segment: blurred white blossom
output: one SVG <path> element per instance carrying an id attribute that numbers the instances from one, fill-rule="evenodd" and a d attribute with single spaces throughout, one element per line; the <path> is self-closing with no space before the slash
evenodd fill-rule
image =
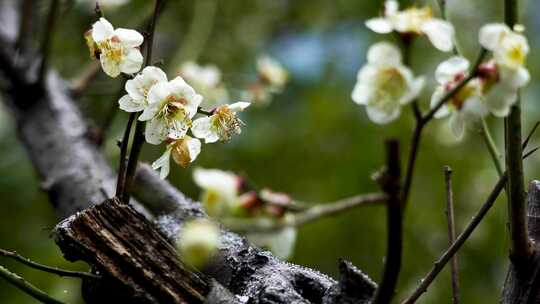
<path id="1" fill-rule="evenodd" d="M 479 122 L 481 118 L 488 114 L 488 109 L 483 96 L 483 92 L 482 81 L 478 78 L 474 78 L 466 84 L 448 101 L 436 112 L 435 117 L 440 118 L 451 115 L 449 121 L 451 129 L 456 138 L 461 139 L 467 126 L 472 126 Z M 439 85 L 435 90 L 431 99 L 431 108 L 435 107 L 448 92 L 454 89 L 454 87 L 464 79 L 470 65 L 466 58 L 455 56 L 439 64 L 435 73 L 435 78 Z"/>
<path id="2" fill-rule="evenodd" d="M 517 101 L 517 90 L 527 85 L 530 80 L 530 75 L 528 71 L 525 67 L 526 58 L 529 52 L 529 46 L 526 37 L 519 32 L 513 31 L 504 24 L 492 23 L 482 27 L 479 34 L 479 41 L 482 46 L 493 53 L 494 64 L 487 63 L 480 68 L 486 81 L 486 87 L 488 103 L 491 105 L 493 114 L 499 116 L 504 116 L 508 115 L 510 107 Z"/>
<path id="3" fill-rule="evenodd" d="M 231 209 L 236 207 L 238 203 L 238 195 L 241 183 L 240 178 L 233 173 L 215 169 L 210 169 L 196 168 L 193 173 L 193 178 L 196 185 L 203 189 L 201 197 L 201 202 L 210 216 L 215 217 L 220 217 L 230 212 Z"/>
<path id="4" fill-rule="evenodd" d="M 275 232 L 251 232 L 246 234 L 247 239 L 252 242 L 256 245 L 260 247 L 266 248 L 278 257 L 282 259 L 287 259 L 292 255 L 294 248 L 296 242 L 297 232 L 296 228 L 292 227 L 288 227 L 279 230 Z"/>
<path id="5" fill-rule="evenodd" d="M 208 220 L 200 219 L 189 221 L 184 225 L 179 238 L 176 244 L 181 257 L 183 261 L 195 267 L 200 268 L 204 267 L 218 251 L 220 244 L 220 232 L 218 227 Z"/>
<path id="6" fill-rule="evenodd" d="M 152 144 L 158 144 L 167 139 L 176 140 L 184 137 L 192 124 L 191 118 L 197 113 L 198 107 L 203 99 L 201 95 L 197 94 L 194 89 L 185 82 L 179 75 L 178 77 L 168 82 L 160 82 L 154 85 L 148 92 L 148 100 L 149 104 L 140 116 L 138 120 L 145 121 L 149 121 L 147 124 L 145 134 L 146 141 Z"/>
<path id="7" fill-rule="evenodd" d="M 142 35 L 135 30 L 119 28 L 115 30 L 110 22 L 104 18 L 100 18 L 97 22 L 94 23 L 91 30 L 84 35 L 86 39 L 92 56 L 100 60 L 102 68 L 106 74 L 112 77 L 117 77 L 120 73 L 133 74 L 139 71 L 143 62 L 143 57 L 139 49 L 144 39 Z"/>
<path id="8" fill-rule="evenodd" d="M 385 1 L 385 8 L 383 16 L 370 19 L 366 21 L 366 26 L 375 32 L 383 34 L 395 31 L 402 34 L 413 35 L 426 35 L 436 49 L 447 52 L 453 50 L 454 29 L 451 23 L 434 17 L 430 7 L 425 7 L 421 8 L 413 7 L 400 11 L 398 1 L 392 0 Z"/>
<path id="9" fill-rule="evenodd" d="M 220 70 L 216 66 L 212 65 L 201 66 L 194 62 L 190 61 L 182 64 L 180 68 L 179 73 L 185 80 L 189 84 L 200 94 L 204 97 L 203 103 L 200 106 L 206 109 L 211 109 L 221 105 L 226 104 L 229 98 L 227 90 L 222 82 Z"/>
<path id="10" fill-rule="evenodd" d="M 242 122 L 237 116 L 237 112 L 242 111 L 251 104 L 247 102 L 236 102 L 236 103 L 221 106 L 213 110 L 212 115 L 196 119 L 193 123 L 192 132 L 194 136 L 205 140 L 205 143 L 212 143 L 218 141 L 218 140 L 225 141 L 229 140 L 233 134 L 240 134 Z"/>
<path id="11" fill-rule="evenodd" d="M 392 44 L 387 42 L 379 42 L 370 47 L 367 56 L 367 64 L 360 69 L 357 76 L 357 82 L 352 93 L 352 98 L 355 103 L 366 106 L 368 116 L 374 123 L 385 124 L 395 119 L 399 116 L 402 106 L 410 102 L 418 96 L 424 85 L 424 77 L 419 77 L 415 78 L 411 70 L 402 64 L 401 54 L 398 48 Z"/>

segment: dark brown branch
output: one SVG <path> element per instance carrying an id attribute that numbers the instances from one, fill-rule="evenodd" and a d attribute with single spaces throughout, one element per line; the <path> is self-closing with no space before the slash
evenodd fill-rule
<path id="1" fill-rule="evenodd" d="M 387 205 L 387 250 L 384 268 L 380 285 L 376 291 L 374 298 L 373 303 L 378 304 L 386 304 L 391 302 L 394 296 L 401 267 L 403 235 L 403 207 L 400 201 L 399 195 L 400 191 L 400 177 L 401 173 L 399 157 L 399 143 L 395 140 L 389 140 L 386 144 L 387 165 L 385 171 L 379 180 L 383 189 L 388 196 Z"/>
<path id="2" fill-rule="evenodd" d="M 455 231 L 454 208 L 453 202 L 452 179 L 452 170 L 449 166 L 445 166 L 444 169 L 445 178 L 446 206 L 446 212 L 448 227 L 449 247 L 455 242 L 455 237 L 456 231 Z M 452 298 L 454 304 L 460 304 L 459 278 L 458 257 L 456 253 L 451 260 L 451 267 L 452 289 Z"/>
<path id="3" fill-rule="evenodd" d="M 523 164 L 522 153 L 523 155 L 522 138 L 521 115 L 520 97 L 518 92 L 518 99 L 515 104 L 511 107 L 509 116 L 505 118 L 506 126 L 505 138 L 506 156 L 506 166 L 508 173 L 508 185 L 507 189 L 508 207 L 508 217 L 511 243 L 510 254 L 510 260 L 518 266 L 525 266 L 525 265 L 532 253 L 533 248 L 529 238 L 527 223 L 526 199 L 525 194 Z M 518 0 L 505 0 L 505 22 L 511 29 L 518 21 Z"/>
<path id="4" fill-rule="evenodd" d="M 130 113 L 128 119 L 124 133 L 122 138 L 120 142 L 120 146 L 119 165 L 117 181 L 116 192 L 116 197 L 122 197 L 125 192 L 125 188 L 126 170 L 128 162 L 128 155 L 127 155 L 129 143 L 129 139 L 132 128 L 133 123 L 136 118 L 136 113 Z"/>
<path id="5" fill-rule="evenodd" d="M 4 267 L 0 265 L 0 277 L 3 278 L 18 288 L 22 291 L 31 296 L 42 303 L 49 304 L 64 304 L 64 303 L 55 299 L 51 297 L 43 291 L 39 289 L 30 283 L 20 276 L 10 271 Z"/>
<path id="6" fill-rule="evenodd" d="M 84 272 L 65 270 L 54 267 L 48 266 L 34 262 L 27 258 L 26 258 L 15 252 L 10 251 L 2 249 L 0 249 L 0 256 L 8 257 L 17 261 L 32 268 L 61 276 L 70 277 L 84 278 L 99 279 L 100 277 L 90 273 Z"/>

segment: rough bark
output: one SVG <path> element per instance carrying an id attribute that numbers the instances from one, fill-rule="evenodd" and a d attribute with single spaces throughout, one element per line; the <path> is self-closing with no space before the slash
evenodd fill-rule
<path id="1" fill-rule="evenodd" d="M 101 153 L 86 136 L 88 128 L 82 116 L 75 106 L 65 81 L 53 72 L 49 72 L 45 85 L 36 84 L 36 67 L 40 57 L 30 50 L 25 58 L 18 57 L 14 48 L 17 19 L 11 7 L 16 1 L 0 1 L 0 73 L 6 86 L 3 90 L 6 103 L 14 115 L 19 136 L 25 147 L 42 183 L 43 189 L 47 192 L 59 218 L 63 219 L 75 214 L 74 218 L 62 223 L 58 229 L 65 232 L 77 226 L 69 226 L 98 207 L 79 213 L 112 196 L 114 187 L 114 178 L 112 171 Z M 252 303 L 322 303 L 323 299 L 335 299 L 324 295 L 331 291 L 351 289 L 343 285 L 345 281 L 338 282 L 316 271 L 280 261 L 269 253 L 252 246 L 244 238 L 224 230 L 221 251 L 222 255 L 206 273 L 213 277 L 237 296 L 240 301 Z M 147 170 L 138 175 L 136 189 L 147 188 L 151 195 L 139 195 L 140 199 L 149 201 L 159 197 L 158 204 L 148 206 L 153 210 L 168 213 L 157 218 L 156 224 L 170 240 L 180 234 L 182 221 L 189 217 L 205 216 L 200 205 L 189 200 L 167 183 L 158 181 L 154 173 Z M 124 284 L 111 284 L 107 281 L 83 283 L 83 295 L 92 302 L 106 303 L 113 302 L 129 302 L 133 299 Z M 107 235 L 100 235 L 94 242 L 102 242 L 94 252 L 79 250 L 77 258 L 89 261 L 96 270 L 105 270 L 105 260 L 97 258 L 107 256 L 117 243 L 107 239 Z M 118 266 L 124 276 L 115 279 L 128 279 L 141 286 L 140 277 L 130 276 L 145 270 L 143 265 L 137 265 L 134 260 Z M 155 244 L 150 236 L 143 239 L 131 239 L 120 242 L 126 246 L 126 254 L 139 257 L 148 253 L 138 246 L 142 243 Z M 213 303 L 229 303 L 228 291 L 216 284 L 211 290 L 206 300 Z M 359 279 L 363 289 L 353 291 L 363 299 L 370 299 L 375 285 L 364 274 Z M 78 232 L 71 234 L 74 247 L 85 248 L 83 238 L 97 231 L 71 230 Z M 173 203 L 166 206 L 176 206 L 168 211 L 162 207 L 166 199 Z M 159 273 L 163 276 L 179 275 L 177 268 L 174 273 Z M 324 301 L 324 303 L 342 303 L 337 299 Z M 104 225 L 108 214 L 104 214 L 100 219 Z M 120 232 L 109 226 L 110 231 Z M 113 294 L 120 294 L 119 298 L 114 298 Z M 139 215 L 138 220 L 145 221 Z M 141 205 L 133 202 L 136 207 Z M 76 257 L 68 254 L 71 259 Z M 150 284 L 146 288 L 154 286 Z"/>
<path id="2" fill-rule="evenodd" d="M 527 263 L 527 267 L 518 272 L 511 262 L 504 285 L 501 302 L 507 304 L 513 304 L 540 303 L 540 181 L 532 181 L 529 186 L 529 190 L 527 198 L 528 202 L 528 223 L 529 237 L 534 243 L 534 252 Z"/>

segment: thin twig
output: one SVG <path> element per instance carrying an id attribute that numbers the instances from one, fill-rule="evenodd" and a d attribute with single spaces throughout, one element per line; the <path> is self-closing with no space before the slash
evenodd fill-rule
<path id="1" fill-rule="evenodd" d="M 388 196 L 387 204 L 387 249 L 383 272 L 381 281 L 375 293 L 373 301 L 374 304 L 390 304 L 394 296 L 401 268 L 402 256 L 403 234 L 403 207 L 400 201 L 400 177 L 401 173 L 399 157 L 399 143 L 395 140 L 390 140 L 386 143 L 387 157 L 387 165 L 381 184 L 385 192 Z"/>
<path id="2" fill-rule="evenodd" d="M 100 277 L 96 275 L 86 272 L 73 271 L 60 269 L 58 268 L 44 265 L 34 262 L 27 258 L 26 258 L 15 252 L 10 251 L 2 249 L 0 249 L 0 256 L 8 257 L 28 266 L 32 268 L 47 272 L 61 276 L 70 277 L 84 278 L 99 279 Z"/>
<path id="3" fill-rule="evenodd" d="M 52 0 L 50 5 L 42 41 L 41 48 L 42 61 L 39 69 L 38 78 L 38 83 L 43 83 L 44 78 L 48 67 L 48 63 L 51 46 L 53 40 L 59 7 L 60 1 L 58 0 Z"/>
<path id="4" fill-rule="evenodd" d="M 503 172 L 503 166 L 501 160 L 501 155 L 497 148 L 497 147 L 491 135 L 491 133 L 485 119 L 482 119 L 481 123 L 482 125 L 481 134 L 487 147 L 495 167 L 499 176 L 501 176 Z"/>
<path id="5" fill-rule="evenodd" d="M 540 125 L 540 121 L 538 121 L 534 124 L 533 128 L 529 132 L 525 140 L 523 141 L 522 148 L 525 149 L 525 148 L 529 143 L 532 137 L 536 131 L 539 125 Z"/>
<path id="6" fill-rule="evenodd" d="M 35 299 L 42 303 L 51 304 L 62 304 L 64 303 L 51 297 L 46 293 L 33 285 L 20 276 L 10 271 L 4 267 L 0 265 L 0 277 L 4 278 L 10 283 Z"/>
<path id="7" fill-rule="evenodd" d="M 97 61 L 92 61 L 89 65 L 84 68 L 76 78 L 72 80 L 71 85 L 71 92 L 73 97 L 76 98 L 82 96 L 85 91 L 89 88 L 92 83 L 97 77 L 97 76 L 101 70 L 101 64 Z"/>
<path id="8" fill-rule="evenodd" d="M 17 39 L 15 43 L 15 47 L 19 53 L 24 53 L 26 50 L 30 41 L 31 35 L 32 24 L 34 20 L 34 16 L 36 0 L 22 0 L 21 3 L 21 7 L 20 9 L 21 13 L 19 19 L 19 26 Z"/>
<path id="9" fill-rule="evenodd" d="M 116 191 L 116 197 L 121 197 L 125 191 L 124 187 L 125 187 L 126 170 L 128 162 L 128 157 L 127 153 L 129 142 L 129 138 L 131 131 L 133 123 L 136 117 L 136 112 L 129 114 L 128 120 L 122 139 L 120 143 L 120 150 L 119 165 L 117 182 Z"/>
<path id="10" fill-rule="evenodd" d="M 123 191 L 121 195 L 121 201 L 128 203 L 133 182 L 134 176 L 142 146 L 144 142 L 144 136 L 145 122 L 137 120 L 133 138 L 133 141 L 126 170 Z M 165 0 L 156 0 L 154 10 L 153 16 L 149 25 L 147 42 L 146 43 L 146 49 L 147 53 L 146 55 L 145 66 L 151 65 L 152 59 L 153 44 L 155 29 L 162 5 L 165 3 Z"/>
<path id="11" fill-rule="evenodd" d="M 533 250 L 531 241 L 529 239 L 527 220 L 527 216 L 522 155 L 523 154 L 522 139 L 521 114 L 520 97 L 518 91 L 518 99 L 515 104 L 511 107 L 509 116 L 505 118 L 506 124 L 506 166 L 508 173 L 508 185 L 507 189 L 508 209 L 508 217 L 511 243 L 510 248 L 510 259 L 517 267 L 515 268 L 519 271 L 531 255 Z M 518 5 L 517 0 L 505 0 L 505 22 L 511 29 L 518 21 Z"/>
<path id="12" fill-rule="evenodd" d="M 358 195 L 333 202 L 316 204 L 305 211 L 278 219 L 263 218 L 257 219 L 244 219 L 226 218 L 221 220 L 224 226 L 233 231 L 240 232 L 270 232 L 280 230 L 284 228 L 301 226 L 315 221 L 322 218 L 325 218 L 339 214 L 357 207 L 379 204 L 386 201 L 387 195 L 383 193 L 371 193 L 367 194 Z"/>
<path id="13" fill-rule="evenodd" d="M 504 172 L 482 206 L 453 244 L 450 246 L 434 264 L 432 268 L 424 278 L 420 280 L 421 282 L 415 289 L 413 293 L 407 299 L 402 302 L 402 304 L 410 304 L 415 302 L 427 289 L 448 262 L 461 247 L 480 223 L 494 203 L 500 193 L 505 187 L 507 180 L 507 172 Z M 540 148 L 539 147 L 522 156 L 524 160 Z"/>
<path id="14" fill-rule="evenodd" d="M 452 179 L 452 169 L 448 166 L 444 166 L 445 181 L 446 197 L 447 204 L 446 205 L 446 211 L 448 227 L 449 247 L 453 244 L 455 240 L 456 228 L 455 230 L 454 209 L 453 202 Z M 460 302 L 459 280 L 458 257 L 456 253 L 452 258 L 451 263 L 451 269 L 453 304 L 459 304 Z"/>

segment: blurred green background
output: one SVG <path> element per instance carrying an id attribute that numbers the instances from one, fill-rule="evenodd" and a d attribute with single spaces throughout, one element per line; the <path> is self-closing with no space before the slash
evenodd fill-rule
<path id="1" fill-rule="evenodd" d="M 369 177 L 383 162 L 383 143 L 385 138 L 394 137 L 400 140 L 404 162 L 413 126 L 411 109 L 405 109 L 399 120 L 384 126 L 372 124 L 367 118 L 364 108 L 355 105 L 350 98 L 358 68 L 363 64 L 368 46 L 375 41 L 395 39 L 390 35 L 379 35 L 369 32 L 362 23 L 368 18 L 377 15 L 381 5 L 381 1 L 333 0 L 170 0 L 158 25 L 155 55 L 172 76 L 184 59 L 219 65 L 233 97 L 247 84 L 255 79 L 255 57 L 265 53 L 277 58 L 290 72 L 291 80 L 284 93 L 277 95 L 269 106 L 251 108 L 241 117 L 246 124 L 241 136 L 226 144 L 205 145 L 195 166 L 224 169 L 245 173 L 258 184 L 289 193 L 296 199 L 313 202 L 324 202 L 360 193 L 379 190 Z M 447 245 L 443 175 L 442 165 L 453 167 L 457 226 L 460 231 L 482 203 L 496 181 L 496 174 L 479 134 L 471 130 L 462 142 L 455 142 L 446 121 L 435 121 L 427 127 L 421 147 L 411 199 L 406 215 L 406 230 L 402 274 L 400 278 L 398 300 L 408 295 Z M 48 234 L 57 221 L 45 194 L 41 192 L 31 164 L 19 142 L 9 114 L 2 110 L 0 122 L 0 247 L 17 251 L 39 262 L 60 267 L 85 269 L 85 265 L 75 265 L 65 262 Z M 311 267 L 333 276 L 337 276 L 337 258 L 347 258 L 377 281 L 380 277 L 385 249 L 385 211 L 375 205 L 301 227 L 292 262 Z M 497 303 L 507 268 L 508 242 L 505 201 L 503 196 L 459 253 L 463 303 Z M 95 20 L 92 8 L 78 2 L 65 1 L 54 44 L 53 63 L 65 78 L 75 77 L 90 61 L 82 35 Z M 502 0 L 448 0 L 448 13 L 456 28 L 460 50 L 472 60 L 478 51 L 477 32 L 482 23 L 502 20 Z M 540 65 L 538 54 L 540 20 L 533 13 L 540 11 L 540 2 L 529 1 L 521 5 L 522 18 L 531 47 L 528 64 L 533 80 L 523 94 L 525 131 L 540 117 L 538 76 Z M 78 104 L 96 126 L 102 124 L 117 95 L 121 81 L 101 74 Z M 79 282 L 38 272 L 0 258 L 1 263 L 59 299 L 72 303 L 80 303 Z M 451 56 L 435 50 L 424 37 L 415 41 L 411 65 L 416 73 L 426 75 L 430 80 L 420 104 L 426 110 L 433 85 L 433 72 L 437 63 Z M 153 1 L 135 0 L 116 9 L 105 8 L 106 17 L 117 27 L 137 27 L 151 11 Z M 449 271 L 445 269 L 419 303 L 451 303 Z M 197 199 L 198 191 L 191 179 L 192 168 L 184 169 L 174 166 L 168 179 L 190 196 Z M 115 118 L 104 149 L 114 166 L 118 153 L 115 142 L 120 135 L 127 116 L 120 112 Z M 33 299 L 0 280 L 0 303 L 36 303 Z M 526 181 L 538 177 L 540 156 L 535 155 L 525 162 Z M 502 120 L 491 117 L 489 122 L 498 144 L 502 146 Z M 149 161 L 156 159 L 164 148 L 145 145 L 142 159 Z M 37 16 L 43 18 L 48 1 L 39 1 Z M 435 1 L 427 3 L 438 13 Z"/>

